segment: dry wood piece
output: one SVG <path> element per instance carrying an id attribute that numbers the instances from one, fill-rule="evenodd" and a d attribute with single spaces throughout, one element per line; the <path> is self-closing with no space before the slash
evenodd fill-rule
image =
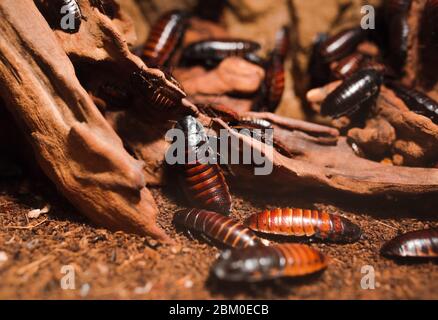
<path id="1" fill-rule="evenodd" d="M 74 69 L 64 50 L 32 0 L 5 0 L 0 2 L 0 93 L 7 107 L 19 124 L 33 148 L 38 162 L 43 170 L 65 196 L 84 214 L 97 223 L 112 229 L 121 229 L 142 234 L 148 234 L 163 240 L 168 238 L 154 222 L 158 210 L 150 193 L 145 187 L 145 182 L 142 170 L 144 163 L 134 159 L 126 152 L 121 141 L 102 116 L 76 78 Z M 116 30 L 109 27 L 109 19 L 102 17 L 98 14 L 88 15 L 90 19 L 80 27 L 90 23 L 95 29 L 93 46 L 99 38 L 115 44 L 114 39 L 106 38 L 107 34 L 116 35 Z M 107 26 L 106 35 L 99 34 L 99 27 L 103 25 Z M 102 24 L 93 24 L 92 16 L 103 20 Z"/>

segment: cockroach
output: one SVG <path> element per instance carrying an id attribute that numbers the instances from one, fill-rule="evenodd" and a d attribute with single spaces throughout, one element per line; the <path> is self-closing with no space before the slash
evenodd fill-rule
<path id="1" fill-rule="evenodd" d="M 251 215 L 246 222 L 249 228 L 255 231 L 268 234 L 303 237 L 313 237 L 325 240 L 340 242 L 353 242 L 358 240 L 361 235 L 361 231 L 359 227 L 347 219 L 341 216 L 315 210 L 291 208 L 277 208 L 272 210 L 265 210 L 262 212 Z"/>
<path id="2" fill-rule="evenodd" d="M 142 58 L 148 66 L 164 66 L 170 60 L 181 41 L 187 26 L 187 13 L 179 10 L 174 10 L 164 14 L 152 27 L 148 38 L 143 48 Z"/>
<path id="3" fill-rule="evenodd" d="M 61 25 L 62 30 L 68 33 L 75 33 L 79 31 L 82 19 L 83 19 L 82 13 L 79 5 L 77 1 L 75 0 L 56 0 L 59 5 L 59 9 L 58 14 L 62 15 L 61 19 L 64 15 L 67 15 L 74 18 L 74 27 L 73 29 L 67 28 L 63 29 Z"/>
<path id="4" fill-rule="evenodd" d="M 227 183 L 221 169 L 217 163 L 208 163 L 207 157 L 211 156 L 213 151 L 208 144 L 208 138 L 203 126 L 192 116 L 186 116 L 177 123 L 176 127 L 184 132 L 186 141 L 186 162 L 179 171 L 179 180 L 185 193 L 186 197 L 193 207 L 219 212 L 228 215 L 231 210 L 231 197 Z"/>
<path id="5" fill-rule="evenodd" d="M 236 56 L 244 58 L 249 54 L 256 52 L 260 49 L 260 45 L 257 43 L 252 41 L 239 39 L 216 39 L 214 40 L 204 40 L 192 43 L 184 49 L 182 57 L 183 61 L 188 64 L 195 63 L 201 63 L 210 66 L 214 66 L 227 57 Z"/>
<path id="6" fill-rule="evenodd" d="M 389 257 L 407 257 L 430 258 L 438 258 L 438 229 L 428 229 L 424 230 L 419 230 L 406 233 L 396 237 L 384 244 L 384 245 L 381 249 L 381 254 Z"/>
<path id="7" fill-rule="evenodd" d="M 309 275 L 325 269 L 328 264 L 328 260 L 322 253 L 315 249 L 306 245 L 300 244 L 281 244 L 270 246 L 258 246 L 235 250 L 227 250 L 223 252 L 212 268 L 212 272 L 218 279 L 227 281 L 240 282 L 255 282 L 269 280 L 284 277 L 293 277 Z"/>
<path id="8" fill-rule="evenodd" d="M 408 88 L 399 83 L 393 82 L 387 82 L 388 87 L 392 89 L 399 98 L 404 101 L 408 108 L 414 112 L 430 118 L 433 122 L 438 123 L 438 102 L 432 99 L 426 95 L 414 89 Z"/>
<path id="9" fill-rule="evenodd" d="M 223 244 L 233 248 L 244 248 L 258 245 L 262 245 L 261 240 L 248 228 L 237 221 L 221 214 L 205 210 L 193 209 L 187 209 L 176 212 L 174 221 L 179 224 L 202 233 L 215 240 Z"/>
<path id="10" fill-rule="evenodd" d="M 328 63 L 340 59 L 354 52 L 359 43 L 363 41 L 365 37 L 365 35 L 361 27 L 355 27 L 353 28 L 345 29 L 334 35 L 330 37 L 321 45 L 320 52 L 321 56 L 327 64 Z"/>
<path id="11" fill-rule="evenodd" d="M 321 114 L 335 118 L 345 115 L 351 115 L 362 109 L 369 108 L 375 101 L 380 91 L 380 87 L 383 81 L 381 73 L 373 69 L 362 69 L 355 73 L 350 77 L 343 81 L 343 83 L 327 96 L 321 106 Z"/>
<path id="12" fill-rule="evenodd" d="M 353 74 L 358 71 L 367 59 L 367 56 L 358 52 L 356 52 L 338 61 L 332 71 L 333 74 L 336 79 L 344 79 L 349 77 Z"/>
<path id="13" fill-rule="evenodd" d="M 165 78 L 159 76 L 142 70 L 135 72 L 131 75 L 131 82 L 136 90 L 137 90 L 146 98 L 146 102 L 158 108 L 169 109 L 179 106 L 182 99 L 187 96 L 177 81 L 172 78 L 168 78 L 165 73 Z M 174 85 L 172 87 L 164 80 L 167 79 Z"/>

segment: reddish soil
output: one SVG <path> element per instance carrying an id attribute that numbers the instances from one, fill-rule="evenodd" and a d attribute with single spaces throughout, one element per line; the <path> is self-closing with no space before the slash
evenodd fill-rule
<path id="1" fill-rule="evenodd" d="M 209 271 L 220 250 L 201 239 L 192 240 L 180 230 L 176 231 L 171 222 L 173 213 L 179 208 L 175 190 L 154 189 L 153 192 L 161 211 L 159 222 L 176 241 L 176 246 L 162 246 L 148 238 L 118 232 L 114 233 L 97 227 L 81 216 L 46 183 L 38 183 L 24 179 L 0 180 L 0 260 L 7 260 L 0 263 L 0 299 L 47 299 L 201 299 L 220 298 L 319 299 L 438 299 L 438 265 L 430 261 L 418 263 L 393 261 L 379 256 L 380 246 L 399 232 L 437 226 L 436 209 L 425 213 L 415 209 L 418 202 L 401 203 L 393 200 L 382 203 L 370 201 L 355 202 L 343 196 L 336 199 L 332 196 L 311 201 L 308 195 L 292 195 L 287 198 L 242 195 L 233 192 L 234 204 L 233 217 L 242 218 L 257 210 L 267 207 L 280 206 L 314 207 L 342 214 L 360 225 L 364 231 L 364 237 L 357 243 L 340 245 L 336 244 L 311 243 L 331 257 L 331 263 L 326 271 L 320 275 L 298 280 L 285 280 L 255 285 L 230 284 L 220 283 L 209 277 Z M 365 290 L 360 287 L 361 269 L 364 265 L 370 265 L 375 269 L 377 286 L 374 290 Z M 72 265 L 75 270 L 75 290 L 63 290 L 60 285 L 62 265 Z M 29 210 L 42 207 L 48 203 L 52 204 L 50 212 L 34 219 L 26 218 Z"/>

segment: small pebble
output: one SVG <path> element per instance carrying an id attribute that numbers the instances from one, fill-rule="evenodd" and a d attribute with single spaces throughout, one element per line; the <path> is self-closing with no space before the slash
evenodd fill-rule
<path id="1" fill-rule="evenodd" d="M 6 252 L 2 251 L 0 251 L 0 265 L 1 265 L 7 261 L 8 260 L 8 256 L 7 256 Z"/>
<path id="2" fill-rule="evenodd" d="M 88 295 L 91 288 L 89 284 L 88 283 L 84 283 L 86 284 L 83 284 L 80 290 L 80 293 L 81 297 L 86 297 Z"/>

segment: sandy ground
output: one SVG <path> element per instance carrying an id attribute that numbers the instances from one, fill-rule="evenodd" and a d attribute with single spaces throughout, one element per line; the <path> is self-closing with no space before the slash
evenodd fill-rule
<path id="1" fill-rule="evenodd" d="M 176 241 L 176 246 L 161 246 L 151 239 L 121 232 L 111 232 L 93 225 L 62 199 L 49 184 L 22 179 L 0 180 L 0 299 L 24 298 L 77 299 L 208 299 L 212 298 L 325 299 L 438 299 L 438 266 L 435 262 L 409 263 L 396 262 L 379 256 L 380 246 L 399 232 L 437 226 L 436 211 L 418 212 L 415 201 L 404 203 L 387 202 L 379 204 L 368 201 L 357 204 L 349 203 L 345 197 L 335 202 L 333 197 L 315 201 L 304 194 L 280 198 L 261 196 L 251 196 L 233 193 L 233 217 L 242 218 L 255 211 L 267 207 L 281 206 L 314 207 L 342 214 L 360 225 L 364 231 L 364 237 L 357 243 L 342 245 L 318 243 L 311 243 L 332 258 L 328 269 L 320 275 L 297 280 L 285 280 L 254 285 L 231 284 L 221 283 L 209 276 L 209 271 L 220 250 L 200 239 L 192 240 L 179 230 L 175 230 L 171 222 L 173 213 L 179 208 L 175 190 L 152 189 L 160 209 L 159 222 Z M 361 268 L 368 265 L 375 269 L 376 288 L 372 290 L 361 289 Z M 65 290 L 61 288 L 62 272 L 74 270 L 74 289 Z M 32 219 L 27 218 L 28 210 L 44 207 L 47 203 L 51 205 L 51 212 Z"/>

